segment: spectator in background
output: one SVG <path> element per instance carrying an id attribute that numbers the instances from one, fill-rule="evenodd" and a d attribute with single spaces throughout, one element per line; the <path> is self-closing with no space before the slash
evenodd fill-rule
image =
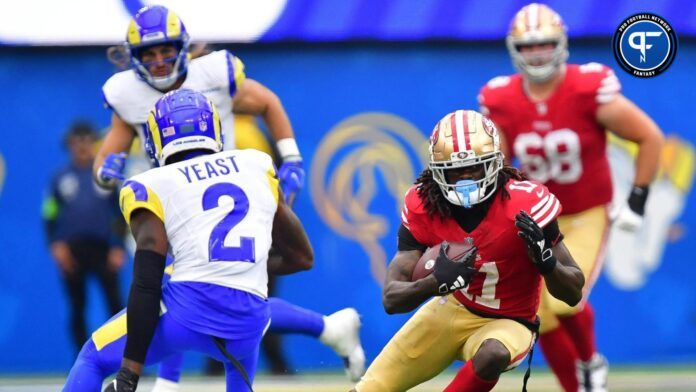
<path id="1" fill-rule="evenodd" d="M 78 121 L 73 124 L 65 136 L 64 143 L 70 153 L 71 161 L 56 173 L 51 182 L 48 194 L 43 204 L 42 211 L 50 251 L 59 269 L 69 296 L 71 309 L 70 326 L 75 346 L 78 350 L 87 339 L 86 326 L 84 314 L 86 299 L 85 283 L 88 273 L 92 272 L 96 275 L 104 291 L 107 300 L 109 315 L 117 313 L 122 307 L 117 275 L 124 262 L 125 255 L 122 242 L 125 226 L 118 208 L 118 196 L 116 192 L 103 190 L 94 184 L 92 176 L 92 167 L 95 154 L 95 145 L 98 135 L 93 126 L 85 121 Z"/>

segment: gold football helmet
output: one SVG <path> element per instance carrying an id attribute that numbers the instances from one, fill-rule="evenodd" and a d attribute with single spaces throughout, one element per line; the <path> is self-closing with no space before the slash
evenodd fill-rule
<path id="1" fill-rule="evenodd" d="M 429 151 L 430 155 L 429 167 L 433 174 L 433 179 L 439 186 L 445 197 L 453 204 L 466 207 L 470 207 L 487 199 L 494 194 L 497 187 L 498 173 L 503 166 L 503 155 L 501 151 L 498 133 L 493 122 L 476 111 L 470 110 L 459 110 L 444 116 L 436 125 L 431 135 Z M 474 166 L 483 165 L 483 178 L 460 180 L 452 184 L 446 175 L 447 170 Z"/>
<path id="2" fill-rule="evenodd" d="M 566 28 L 559 14 L 546 5 L 537 3 L 531 3 L 518 11 L 511 23 L 506 40 L 507 47 L 517 70 L 531 80 L 537 82 L 543 82 L 550 79 L 566 61 L 568 57 L 567 37 Z M 519 47 L 537 44 L 555 44 L 552 50 L 539 53 L 522 53 Z"/>

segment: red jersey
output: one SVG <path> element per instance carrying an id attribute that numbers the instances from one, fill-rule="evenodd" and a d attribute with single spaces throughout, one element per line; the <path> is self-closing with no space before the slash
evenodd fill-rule
<path id="1" fill-rule="evenodd" d="M 590 63 L 582 65 L 567 64 L 565 77 L 556 90 L 546 101 L 532 101 L 525 92 L 522 77 L 518 74 L 494 78 L 482 88 L 479 97 L 482 113 L 492 119 L 499 127 L 507 142 L 510 158 L 518 158 L 523 170 L 533 179 L 544 184 L 562 201 L 566 215 L 576 213 L 610 202 L 612 198 L 612 184 L 608 159 L 606 153 L 606 131 L 596 120 L 596 113 L 599 106 L 612 100 L 620 93 L 621 85 L 611 69 L 598 63 Z"/>
<path id="2" fill-rule="evenodd" d="M 517 234 L 518 230 L 515 225 L 515 215 L 525 209 L 542 228 L 552 221 L 561 213 L 560 201 L 543 185 L 534 181 L 521 181 L 511 180 L 505 185 L 511 197 L 502 201 L 499 193 L 495 195 L 484 218 L 473 231 L 467 232 L 452 218 L 442 219 L 438 216 L 429 217 L 414 186 L 406 193 L 402 218 L 402 223 L 420 244 L 431 247 L 444 241 L 473 243 L 479 250 L 474 266 L 479 272 L 473 278 L 468 286 L 454 293 L 455 298 L 467 307 L 480 312 L 508 318 L 518 318 L 534 321 L 538 309 L 541 283 L 541 275 L 528 256 L 525 243 Z"/>

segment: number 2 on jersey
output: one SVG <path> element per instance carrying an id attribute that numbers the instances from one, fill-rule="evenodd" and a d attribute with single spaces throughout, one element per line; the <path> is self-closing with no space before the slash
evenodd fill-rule
<path id="1" fill-rule="evenodd" d="M 207 188 L 204 193 L 202 199 L 203 211 L 219 207 L 219 201 L 222 196 L 228 196 L 232 198 L 234 202 L 233 208 L 213 229 L 209 238 L 209 257 L 210 261 L 232 261 L 255 262 L 255 249 L 253 237 L 240 237 L 240 246 L 225 246 L 224 241 L 228 234 L 236 225 L 242 221 L 249 211 L 249 202 L 248 198 L 242 189 L 237 185 L 230 183 L 217 183 Z"/>

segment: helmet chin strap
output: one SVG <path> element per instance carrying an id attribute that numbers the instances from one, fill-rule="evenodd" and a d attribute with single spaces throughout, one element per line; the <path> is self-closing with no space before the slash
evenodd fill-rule
<path id="1" fill-rule="evenodd" d="M 470 208 L 479 202 L 479 189 L 474 180 L 460 180 L 457 181 L 453 190 L 449 190 L 447 194 L 448 200 L 454 204 L 459 205 L 465 208 Z"/>

